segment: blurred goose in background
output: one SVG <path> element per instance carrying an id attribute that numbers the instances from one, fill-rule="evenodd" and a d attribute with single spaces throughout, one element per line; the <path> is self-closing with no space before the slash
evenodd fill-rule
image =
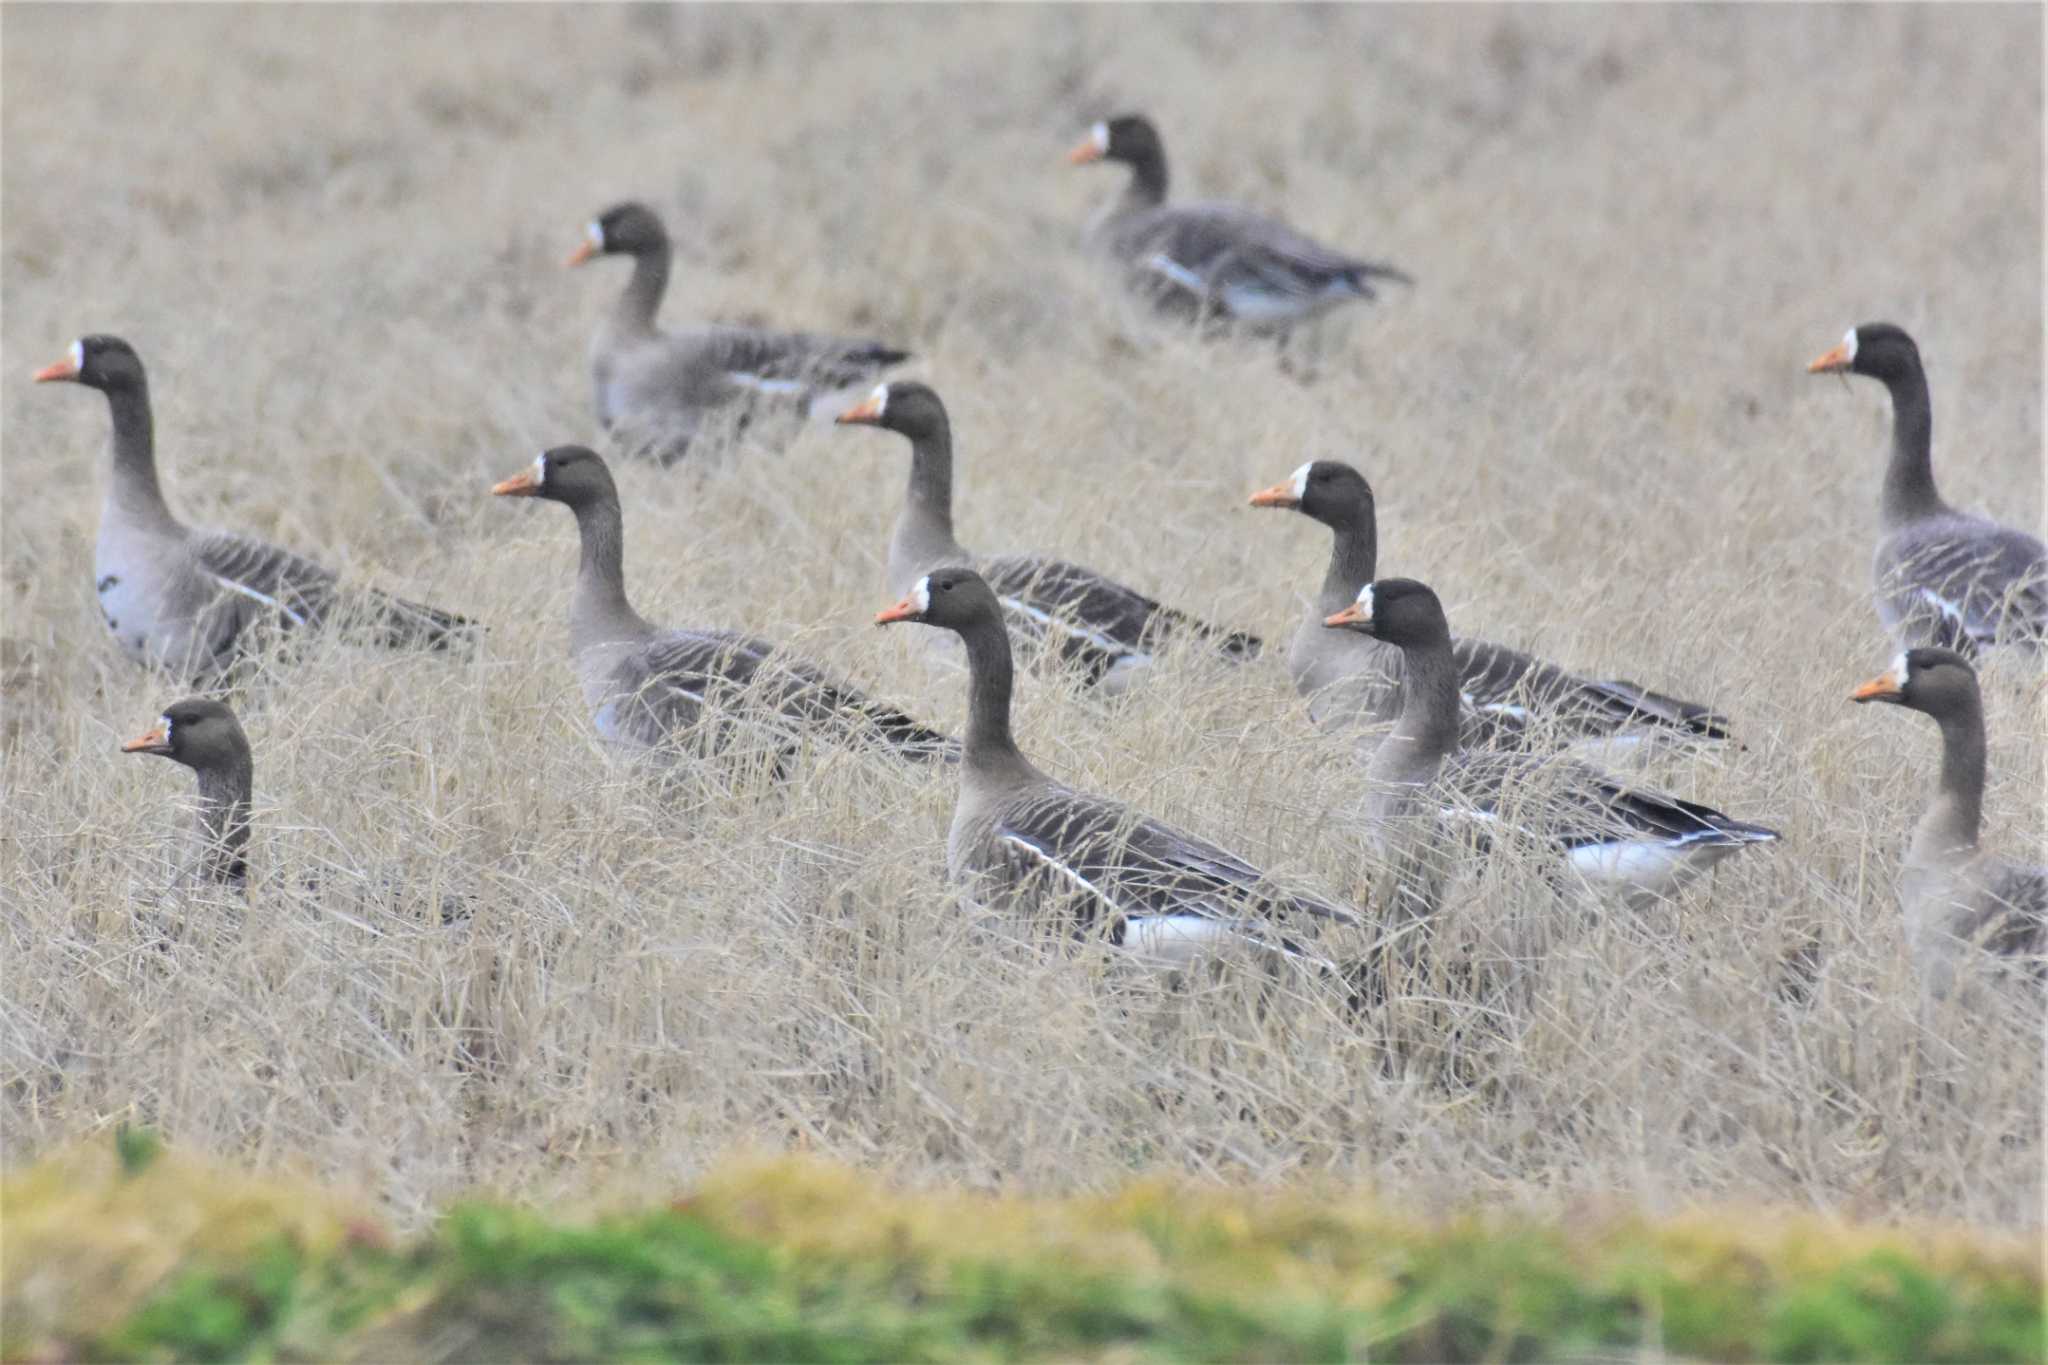
<path id="1" fill-rule="evenodd" d="M 386 646 L 443 648 L 470 637 L 471 622 L 452 613 L 365 589 L 343 590 L 335 573 L 283 548 L 241 534 L 187 527 L 165 503 L 156 470 L 150 397 L 144 366 L 132 346 L 116 336 L 90 335 L 73 342 L 66 357 L 36 372 L 36 382 L 73 382 L 101 391 L 107 399 L 112 419 L 112 476 L 102 508 L 93 573 L 102 614 L 120 647 L 131 657 L 198 682 L 212 679 L 230 667 L 269 628 L 318 627 L 344 623 L 361 624 Z"/>
<path id="2" fill-rule="evenodd" d="M 1413 284 L 1412 277 L 1394 267 L 1343 255 L 1306 237 L 1279 220 L 1237 204 L 1216 201 L 1167 204 L 1168 168 L 1161 138 L 1149 120 L 1133 113 L 1097 123 L 1068 156 L 1072 163 L 1121 162 L 1131 169 L 1125 191 L 1090 224 L 1089 239 L 1126 267 L 1138 286 L 1166 306 L 1232 320 L 1260 330 L 1282 331 L 1344 302 L 1376 298 L 1373 280 Z"/>
<path id="3" fill-rule="evenodd" d="M 604 459 L 586 448 L 572 445 L 547 450 L 528 469 L 493 486 L 494 495 L 539 498 L 565 504 L 576 516 L 582 550 L 569 612 L 571 653 L 585 699 L 605 740 L 636 750 L 670 750 L 707 715 L 714 723 L 707 744 L 713 752 L 730 749 L 741 732 L 766 736 L 781 755 L 796 747 L 806 733 L 857 746 L 877 744 L 906 761 L 956 757 L 957 745 L 943 735 L 766 641 L 729 630 L 702 628 L 657 629 L 630 606 L 624 583 L 622 514 L 615 484 Z"/>
<path id="4" fill-rule="evenodd" d="M 1324 580 L 1289 645 L 1288 666 L 1298 691 L 1309 700 L 1312 718 L 1327 728 L 1392 721 L 1400 709 L 1403 651 L 1365 632 L 1327 630 L 1325 619 L 1349 606 L 1375 575 L 1377 551 L 1376 506 L 1372 487 L 1356 469 L 1342 461 L 1320 460 L 1303 464 L 1288 479 L 1251 496 L 1251 506 L 1297 510 L 1332 531 L 1332 554 Z M 1461 637 L 1453 639 L 1465 743 L 1517 744 L 1525 737 L 1532 722 L 1549 722 L 1563 739 L 1597 739 L 1608 756 L 1649 737 L 1716 740 L 1728 737 L 1728 721 L 1706 707 L 1649 691 L 1629 682 L 1592 680 L 1498 643 Z"/>
<path id="5" fill-rule="evenodd" d="M 164 710 L 154 728 L 120 746 L 123 752 L 153 754 L 171 759 L 195 771 L 199 798 L 198 819 L 202 840 L 200 875 L 209 882 L 245 890 L 248 875 L 247 850 L 250 837 L 253 772 L 253 759 L 247 738 L 231 708 L 216 699 L 195 697 L 175 702 Z"/>
<path id="6" fill-rule="evenodd" d="M 879 385 L 865 401 L 838 416 L 839 424 L 874 426 L 900 434 L 910 441 L 912 459 L 906 497 L 891 534 L 887 556 L 888 591 L 902 596 L 929 571 L 942 566 L 977 566 L 996 593 L 1011 626 L 1025 640 L 1050 643 L 1060 661 L 1111 693 L 1123 689 L 1149 669 L 1156 649 L 1175 636 L 1200 638 L 1233 662 L 1256 658 L 1262 645 L 1256 637 L 1214 626 L 1170 607 L 1096 571 L 1065 561 L 1031 554 L 978 559 L 955 539 L 952 517 L 953 452 L 947 411 L 936 392 L 922 382 L 900 381 Z"/>
<path id="7" fill-rule="evenodd" d="M 1568 867 L 1593 886 L 1616 890 L 1633 905 L 1672 894 L 1688 881 L 1738 849 L 1779 838 L 1776 832 L 1673 797 L 1627 788 L 1572 758 L 1465 749 L 1459 742 L 1459 667 L 1447 620 L 1435 592 L 1413 579 L 1387 579 L 1365 584 L 1352 604 L 1327 618 L 1327 627 L 1357 632 L 1399 648 L 1404 655 L 1399 715 L 1393 732 L 1372 755 L 1367 814 L 1383 847 L 1398 859 L 1432 846 L 1447 825 L 1466 824 L 1478 832 L 1512 832 L 1561 849 Z"/>
<path id="8" fill-rule="evenodd" d="M 1894 415 L 1892 445 L 1880 503 L 1881 536 L 1873 560 L 1877 611 L 1886 629 L 1901 646 L 1939 645 L 1968 652 L 2002 643 L 2038 648 L 2048 637 L 2048 550 L 2037 536 L 1950 507 L 1937 492 L 1931 468 L 1931 399 L 1917 344 L 1904 330 L 1887 322 L 1851 328 L 1841 343 L 1809 364 L 1809 372 L 1865 375 L 1883 382 L 1890 394 Z"/>
<path id="9" fill-rule="evenodd" d="M 870 383 L 884 370 L 912 354 L 876 340 L 715 325 L 663 332 L 655 321 L 670 274 L 673 249 L 660 219 L 645 205 L 629 202 L 610 207 L 587 225 L 585 237 L 566 260 L 572 267 L 604 255 L 630 255 L 634 267 L 623 294 L 592 339 L 590 354 L 597 419 L 627 448 L 669 463 L 683 456 L 709 413 L 730 406 L 772 402 L 793 414 L 803 414 L 825 394 L 824 404 L 835 411 L 851 397 L 838 392 Z"/>
<path id="10" fill-rule="evenodd" d="M 1277 892 L 1259 869 L 1215 845 L 1139 814 L 1121 803 L 1074 791 L 1043 773 L 1022 754 L 1010 732 L 1013 662 L 1001 604 L 991 586 L 970 567 L 944 567 L 920 578 L 900 602 L 876 616 L 877 623 L 920 622 L 959 634 L 968 659 L 969 717 L 961 764 L 961 784 L 947 843 L 948 874 L 986 909 L 1022 920 L 1049 901 L 1073 915 L 1075 935 L 1104 934 L 1111 944 L 1160 965 L 1181 965 L 1236 942 L 1336 971 L 1336 965 L 1290 935 L 1319 923 L 1357 929 L 1366 923 L 1356 911 L 1319 898 Z"/>
<path id="11" fill-rule="evenodd" d="M 1920 712 L 1937 722 L 1942 740 L 1941 768 L 1935 798 L 1917 825 L 1905 856 L 1900 885 L 1909 945 L 1925 985 L 1937 996 L 1948 994 L 1964 946 L 1974 942 L 1996 954 L 2039 958 L 2048 951 L 2048 867 L 2017 862 L 1979 847 L 1987 763 L 1986 729 L 1978 678 L 1967 660 L 1954 650 L 1920 646 L 1902 653 L 1888 671 L 1857 688 L 1850 699 L 1859 703 L 1879 701 Z"/>

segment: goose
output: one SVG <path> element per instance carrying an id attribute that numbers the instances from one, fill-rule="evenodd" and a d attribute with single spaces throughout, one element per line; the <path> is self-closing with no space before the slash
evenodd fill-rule
<path id="1" fill-rule="evenodd" d="M 1916 826 L 1905 856 L 1900 885 L 1909 944 L 1924 986 L 1938 998 L 1949 994 L 1964 945 L 1977 943 L 1996 954 L 2040 958 L 2048 949 L 2048 867 L 2022 863 L 1981 848 L 1980 837 L 1987 762 L 1986 726 L 1977 675 L 1966 658 L 1952 649 L 1922 646 L 1903 651 L 1886 672 L 1854 689 L 1852 702 L 1882 702 L 1920 712 L 1935 721 L 1941 733 L 1942 757 L 1937 795 Z"/>
<path id="2" fill-rule="evenodd" d="M 1226 659 L 1241 662 L 1256 658 L 1262 647 L 1258 637 L 1214 626 L 1166 605 L 1092 569 L 1040 555 L 1012 555 L 978 559 L 955 539 L 952 517 L 953 452 L 948 413 L 937 392 L 921 382 L 897 381 L 878 385 L 864 401 L 837 416 L 837 424 L 875 427 L 901 434 L 910 441 L 912 459 L 906 497 L 891 534 L 887 559 L 887 590 L 900 597 L 933 568 L 958 565 L 979 567 L 996 592 L 1011 626 L 1025 640 L 1050 643 L 1053 654 L 1090 684 L 1112 694 L 1125 690 L 1149 672 L 1159 645 L 1176 636 L 1201 638 Z"/>
<path id="3" fill-rule="evenodd" d="M 35 372 L 35 382 L 72 382 L 104 393 L 112 417 L 112 477 L 105 497 L 95 551 L 94 577 L 100 610 L 119 647 L 135 660 L 200 683 L 217 679 L 269 629 L 361 623 L 386 646 L 443 648 L 471 638 L 472 623 L 462 616 L 367 589 L 344 589 L 335 573 L 291 551 L 238 533 L 189 527 L 170 512 L 156 469 L 148 382 L 142 361 L 132 345 L 115 335 L 87 335 L 73 342 L 64 358 Z"/>
<path id="4" fill-rule="evenodd" d="M 1323 583 L 1293 637 L 1288 654 L 1289 673 L 1319 726 L 1335 728 L 1359 722 L 1389 724 L 1399 710 L 1403 651 L 1366 633 L 1325 629 L 1325 618 L 1347 607 L 1376 573 L 1377 535 L 1375 493 L 1360 471 L 1339 460 L 1314 460 L 1300 466 L 1287 479 L 1250 496 L 1251 506 L 1295 510 L 1331 529 L 1333 549 Z M 1518 650 L 1490 641 L 1461 637 L 1453 639 L 1466 742 L 1520 745 L 1532 720 L 1550 721 L 1568 741 L 1596 740 L 1612 755 L 1652 737 L 1723 740 L 1729 733 L 1727 720 L 1706 707 L 1642 688 L 1630 682 L 1588 679 Z"/>
<path id="5" fill-rule="evenodd" d="M 1054 902 L 1073 915 L 1075 934 L 1103 934 L 1110 944 L 1156 966 L 1179 966 L 1237 943 L 1337 973 L 1337 966 L 1298 935 L 1316 924 L 1361 929 L 1367 921 L 1356 911 L 1316 896 L 1279 892 L 1259 869 L 1217 845 L 1135 812 L 1123 803 L 1074 790 L 1043 773 L 1021 752 L 1010 730 L 1013 660 L 1002 607 L 992 586 L 972 568 L 948 565 L 920 577 L 900 602 L 876 615 L 877 625 L 914 621 L 953 632 L 964 642 L 968 665 L 969 719 L 962 750 L 960 786 L 946 846 L 949 877 L 987 911 L 1018 921 Z"/>
<path id="6" fill-rule="evenodd" d="M 593 337 L 589 352 L 598 422 L 630 448 L 667 464 L 683 456 L 709 414 L 734 406 L 742 419 L 755 402 L 778 402 L 792 413 L 803 413 L 818 397 L 872 382 L 882 371 L 910 357 L 911 352 L 874 340 L 716 324 L 663 332 L 655 322 L 672 266 L 672 247 L 660 218 L 644 204 L 628 202 L 611 206 L 587 224 L 584 237 L 565 262 L 573 267 L 605 255 L 631 256 L 634 267 L 623 294 Z"/>
<path id="7" fill-rule="evenodd" d="M 1936 645 L 1968 652 L 1994 645 L 2017 644 L 2037 650 L 2048 637 L 2048 548 L 2036 536 L 1951 507 L 1938 494 L 1931 467 L 1931 400 L 1918 346 L 1906 331 L 1890 323 L 1869 323 L 1848 330 L 1842 342 L 1808 364 L 1808 372 L 1864 375 L 1881 381 L 1890 393 L 1894 414 L 1891 450 L 1880 502 L 1881 536 L 1872 559 L 1876 606 L 1882 624 L 1898 646 Z"/>
<path id="8" fill-rule="evenodd" d="M 151 754 L 171 759 L 194 771 L 199 795 L 198 819 L 202 848 L 199 871 L 204 881 L 244 891 L 248 877 L 247 851 L 250 838 L 253 771 L 251 747 L 237 718 L 226 704 L 212 697 L 191 697 L 167 705 L 153 728 L 121 745 L 121 752 Z"/>
<path id="9" fill-rule="evenodd" d="M 1400 859 L 1431 842 L 1446 825 L 1468 823 L 1480 833 L 1500 829 L 1541 840 L 1560 849 L 1567 867 L 1594 887 L 1616 890 L 1628 904 L 1641 906 L 1663 898 L 1738 849 L 1778 839 L 1777 831 L 1735 820 L 1702 805 L 1621 785 L 1590 766 L 1569 758 L 1463 748 L 1459 741 L 1458 704 L 1459 666 L 1442 604 L 1428 586 L 1410 579 L 1384 579 L 1364 584 L 1352 604 L 1326 618 L 1326 627 L 1354 631 L 1398 647 L 1404 655 L 1399 713 L 1393 733 L 1372 754 L 1366 815 L 1383 850 Z"/>
<path id="10" fill-rule="evenodd" d="M 228 705 L 214 697 L 194 696 L 167 705 L 149 731 L 120 745 L 122 752 L 161 756 L 193 770 L 197 783 L 201 853 L 197 874 L 202 882 L 247 895 L 253 788 L 253 750 L 237 717 Z M 436 890 L 438 919 L 443 926 L 452 926 L 471 918 L 478 898 L 473 891 Z M 395 877 L 368 880 L 359 890 L 396 907 L 403 903 L 404 883 Z M 322 878 L 304 874 L 295 889 L 314 896 L 322 892 Z"/>
<path id="11" fill-rule="evenodd" d="M 1257 330 L 1282 331 L 1347 301 L 1375 299 L 1375 279 L 1413 285 L 1413 278 L 1397 268 L 1344 255 L 1314 241 L 1275 218 L 1231 202 L 1167 203 L 1168 171 L 1162 140 L 1152 123 L 1142 115 L 1128 114 L 1097 123 L 1068 156 L 1072 164 L 1119 161 L 1131 168 L 1125 191 L 1090 224 L 1089 239 L 1126 267 L 1135 283 L 1166 307 L 1235 321 Z"/>
<path id="12" fill-rule="evenodd" d="M 742 728 L 768 735 L 785 754 L 808 732 L 853 745 L 877 744 L 908 762 L 957 757 L 957 746 L 948 737 L 879 702 L 768 641 L 729 630 L 706 628 L 657 629 L 631 606 L 624 585 L 622 515 L 616 486 L 605 460 L 588 448 L 566 444 L 543 452 L 524 470 L 490 489 L 497 496 L 538 498 L 566 505 L 576 516 L 582 550 L 569 612 L 570 650 L 584 696 L 602 738 L 625 749 L 675 757 L 678 742 L 709 713 L 715 720 L 709 747 L 724 749 Z"/>

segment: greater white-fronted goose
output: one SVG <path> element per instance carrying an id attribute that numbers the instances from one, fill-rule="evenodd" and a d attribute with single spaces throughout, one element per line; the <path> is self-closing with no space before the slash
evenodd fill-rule
<path id="1" fill-rule="evenodd" d="M 1623 786 L 1587 765 L 1565 757 L 1540 757 L 1521 752 L 1467 749 L 1459 743 L 1458 665 L 1447 620 L 1435 592 L 1413 579 L 1387 579 L 1365 584 L 1351 605 L 1327 618 L 1327 627 L 1363 632 L 1404 652 L 1400 712 L 1393 732 L 1372 755 L 1367 813 L 1377 836 L 1392 851 L 1406 853 L 1419 840 L 1426 844 L 1463 821 L 1482 832 L 1513 833 L 1558 847 L 1569 867 L 1594 886 L 1612 888 L 1637 904 L 1666 895 L 1739 848 L 1777 839 L 1775 830 L 1737 821 L 1702 805 Z"/>
<path id="2" fill-rule="evenodd" d="M 712 730 L 694 735 L 710 751 L 729 748 L 739 733 L 766 734 L 781 752 L 795 748 L 807 732 L 852 745 L 878 744 L 905 760 L 949 759 L 958 752 L 952 740 L 767 641 L 728 630 L 703 628 L 658 629 L 632 608 L 624 586 L 622 513 L 615 484 L 604 459 L 585 447 L 569 445 L 545 451 L 525 471 L 497 483 L 491 491 L 498 496 L 536 497 L 564 504 L 576 515 L 582 551 L 569 612 L 570 650 L 584 695 L 602 737 L 627 748 L 673 753 L 704 719 Z"/>
<path id="3" fill-rule="evenodd" d="M 1400 709 L 1403 651 L 1364 632 L 1327 630 L 1325 619 L 1349 606 L 1375 575 L 1377 551 L 1376 503 L 1371 485 L 1354 467 L 1340 461 L 1318 460 L 1303 464 L 1287 479 L 1250 497 L 1251 506 L 1296 510 L 1332 530 L 1332 556 L 1322 584 L 1290 644 L 1287 665 L 1318 724 L 1333 728 L 1360 722 L 1390 722 Z M 1549 722 L 1561 738 L 1629 742 L 1654 736 L 1704 740 L 1727 738 L 1727 720 L 1705 707 L 1644 689 L 1630 682 L 1589 679 L 1496 642 L 1459 637 L 1452 640 L 1467 743 L 1519 743 L 1532 721 Z"/>
<path id="4" fill-rule="evenodd" d="M 901 595 L 935 567 L 976 566 L 996 592 L 1013 629 L 1025 640 L 1049 644 L 1059 661 L 1112 693 L 1127 687 L 1151 666 L 1155 651 L 1175 636 L 1199 638 L 1235 662 L 1256 658 L 1262 644 L 1255 636 L 1214 626 L 1161 603 L 1097 571 L 1062 560 L 1029 554 L 978 558 L 955 539 L 952 517 L 953 452 L 947 411 L 935 390 L 914 380 L 880 384 L 866 400 L 836 418 L 840 424 L 874 426 L 898 433 L 910 441 L 912 460 L 905 502 L 892 530 L 887 557 L 888 591 Z"/>
<path id="5" fill-rule="evenodd" d="M 659 217 L 643 204 L 628 202 L 610 207 L 587 225 L 585 238 L 567 258 L 572 267 L 603 255 L 630 255 L 634 268 L 623 294 L 592 339 L 590 355 L 597 419 L 627 449 L 668 463 L 682 457 L 709 413 L 734 405 L 770 401 L 792 414 L 803 414 L 818 397 L 872 382 L 883 370 L 910 357 L 910 352 L 875 340 L 712 324 L 664 332 L 655 320 L 669 278 L 673 249 Z"/>
<path id="6" fill-rule="evenodd" d="M 1931 468 L 1931 399 L 1918 348 L 1911 335 L 1891 323 L 1870 323 L 1851 329 L 1840 344 L 1808 364 L 1809 372 L 1865 375 L 1883 382 L 1890 394 L 1894 415 L 1891 451 L 1880 502 L 1881 535 L 1873 560 L 1877 610 L 1883 625 L 1900 646 L 1935 645 L 1970 651 L 1991 645 L 2017 643 L 2038 649 L 2048 638 L 2048 549 L 2038 537 L 1950 507 L 1938 494 Z"/>
<path id="7" fill-rule="evenodd" d="M 1075 791 L 1045 774 L 1026 758 L 1013 739 L 1010 718 L 1014 666 L 1003 610 L 991 585 L 970 567 L 944 567 L 920 578 L 902 600 L 876 617 L 877 623 L 922 622 L 960 635 L 968 660 L 969 720 L 962 748 L 961 783 L 946 847 L 949 873 L 985 909 L 1024 922 L 1053 906 L 1072 916 L 1075 935 L 1103 935 L 1113 945 L 1163 965 L 1179 965 L 1233 943 L 1247 944 L 1335 971 L 1337 967 L 1301 936 L 1319 924 L 1361 929 L 1366 921 L 1355 911 L 1318 897 L 1280 892 L 1259 869 L 1216 845 L 1139 814 L 1119 802 Z"/>
<path id="8" fill-rule="evenodd" d="M 200 874 L 205 880 L 238 889 L 245 889 L 248 875 L 247 850 L 250 838 L 253 762 L 248 738 L 230 708 L 217 699 L 197 697 L 175 702 L 164 710 L 154 728 L 120 746 L 123 752 L 152 754 L 169 758 L 193 770 L 197 780 L 201 845 Z"/>
<path id="9" fill-rule="evenodd" d="M 1899 883 L 1909 943 L 1924 984 L 1939 997 L 1951 991 L 1959 954 L 1972 942 L 1998 954 L 2039 958 L 2048 951 L 2048 867 L 2022 863 L 1980 848 L 1980 837 L 1987 766 L 1986 728 L 1977 676 L 1964 656 L 1943 647 L 1916 647 L 1901 654 L 1888 671 L 1857 688 L 1850 698 L 1860 704 L 1878 700 L 1920 712 L 1937 722 L 1942 738 L 1941 770 L 1935 799 L 1914 829 Z"/>
<path id="10" fill-rule="evenodd" d="M 1169 180 L 1163 144 L 1151 121 L 1137 114 L 1097 123 L 1068 156 L 1076 165 L 1105 160 L 1125 163 L 1132 173 L 1123 193 L 1092 222 L 1088 236 L 1128 269 L 1135 284 L 1167 307 L 1236 321 L 1259 330 L 1282 330 L 1344 302 L 1376 297 L 1373 280 L 1413 284 L 1412 277 L 1392 266 L 1354 258 L 1325 247 L 1272 217 L 1230 202 L 1166 203 Z"/>
<path id="11" fill-rule="evenodd" d="M 188 527 L 171 512 L 163 496 L 155 463 L 151 406 L 145 369 L 135 350 L 118 336 L 92 335 L 75 340 L 66 357 L 36 372 L 36 382 L 71 381 L 103 392 L 112 417 L 112 476 L 103 505 L 95 553 L 94 577 L 101 611 L 116 641 L 129 656 L 196 681 L 217 677 L 269 629 L 360 623 L 386 645 L 442 648 L 469 637 L 472 623 L 452 613 L 363 589 L 343 589 L 335 573 L 283 548 L 237 533 Z"/>

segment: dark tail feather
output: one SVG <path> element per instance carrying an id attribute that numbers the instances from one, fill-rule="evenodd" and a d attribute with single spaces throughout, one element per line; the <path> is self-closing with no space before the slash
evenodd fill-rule
<path id="1" fill-rule="evenodd" d="M 1417 281 L 1405 271 L 1384 263 L 1370 262 L 1356 262 L 1346 270 L 1346 279 L 1363 294 L 1372 296 L 1371 280 L 1383 280 L 1401 284 L 1412 288 Z"/>
<path id="2" fill-rule="evenodd" d="M 484 628 L 472 619 L 435 607 L 378 594 L 375 598 L 379 643 L 392 648 L 426 648 L 442 650 L 473 645 Z"/>
<path id="3" fill-rule="evenodd" d="M 1706 707 L 1643 688 L 1627 680 L 1605 680 L 1591 685 L 1607 697 L 1628 709 L 1640 721 L 1686 731 L 1699 737 L 1719 740 L 1732 738 L 1731 724 L 1726 717 Z"/>
<path id="4" fill-rule="evenodd" d="M 958 764 L 962 749 L 957 741 L 903 713 L 884 707 L 870 707 L 863 712 L 894 754 L 905 761 L 921 763 L 936 762 Z"/>

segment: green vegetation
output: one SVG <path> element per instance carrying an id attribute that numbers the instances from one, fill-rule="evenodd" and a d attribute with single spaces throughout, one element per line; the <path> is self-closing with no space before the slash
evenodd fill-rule
<path id="1" fill-rule="evenodd" d="M 1568 1229 L 1503 1216 L 1425 1223 L 1302 1192 L 1222 1192 L 1143 1183 L 1111 1197 L 1035 1201 L 960 1194 L 901 1194 L 845 1169 L 796 1160 L 728 1169 L 668 1208 L 570 1218 L 480 1202 L 453 1209 L 428 1236 L 401 1245 L 330 1192 L 227 1173 L 171 1152 L 137 1162 L 138 1134 L 44 1161 L 8 1180 L 4 1354 L 112 1359 L 651 1359 L 867 1361 L 989 1359 L 1527 1360 L 1639 1351 L 1700 1359 L 2038 1361 L 2045 1348 L 2040 1267 L 2026 1251 L 1949 1231 L 1868 1231 L 1770 1215 L 1696 1216 L 1652 1224 L 1632 1217 L 1576 1217 Z"/>

